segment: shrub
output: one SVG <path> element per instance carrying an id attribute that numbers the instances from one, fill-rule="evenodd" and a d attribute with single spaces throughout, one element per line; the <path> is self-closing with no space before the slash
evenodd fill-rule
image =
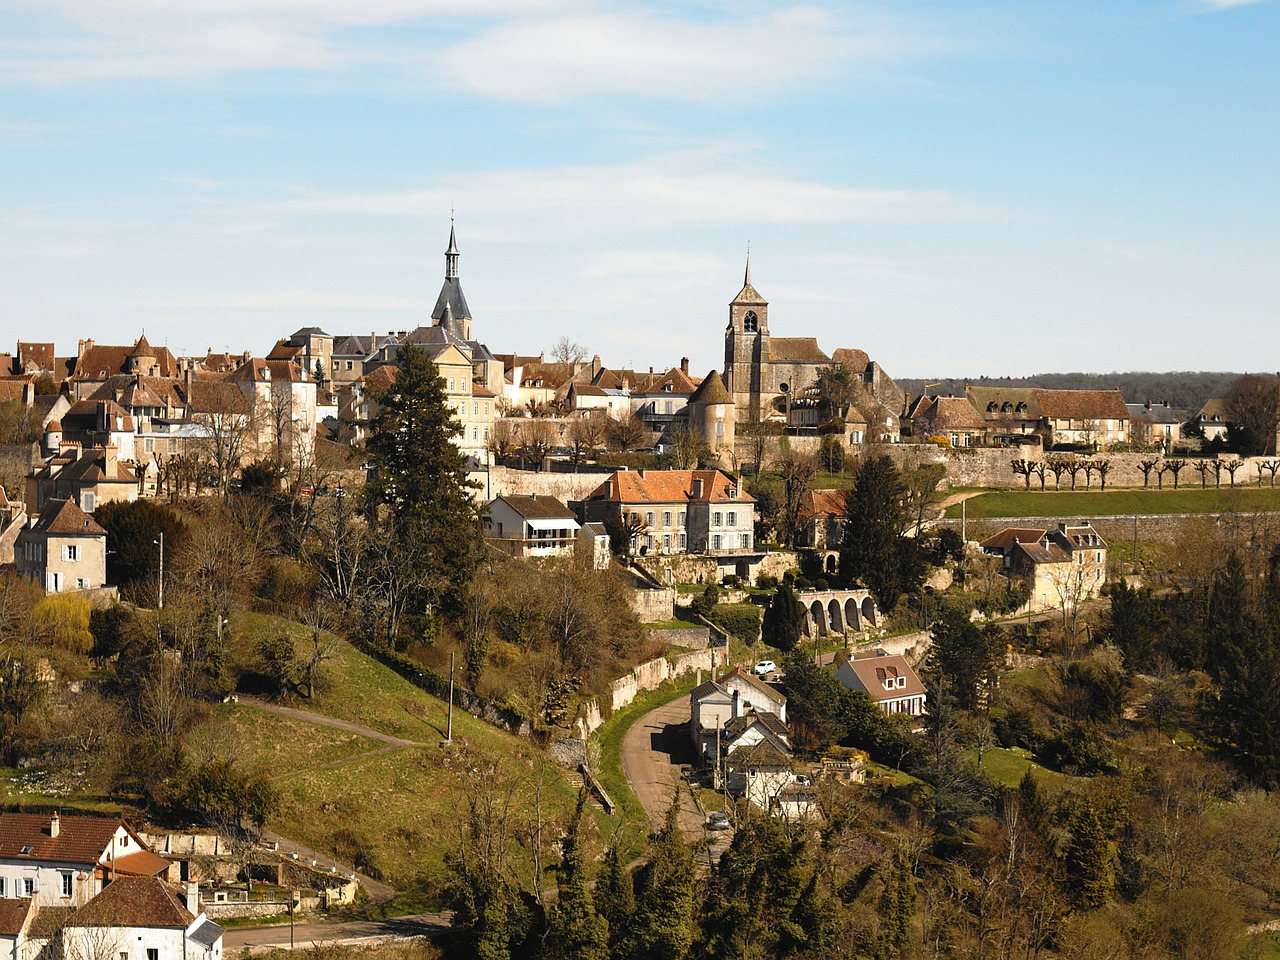
<path id="1" fill-rule="evenodd" d="M 759 639 L 761 623 L 761 609 L 753 604 L 718 604 L 706 615 L 708 619 L 733 636 L 746 643 L 753 643 Z"/>
<path id="2" fill-rule="evenodd" d="M 32 609 L 29 622 L 33 638 L 43 643 L 87 655 L 94 647 L 94 636 L 90 629 L 92 609 L 89 601 L 84 595 L 69 593 L 48 595 L 35 603 Z"/>
<path id="3" fill-rule="evenodd" d="M 776 589 L 779 584 L 778 578 L 768 574 L 760 573 L 756 579 L 756 587 L 763 589 Z"/>

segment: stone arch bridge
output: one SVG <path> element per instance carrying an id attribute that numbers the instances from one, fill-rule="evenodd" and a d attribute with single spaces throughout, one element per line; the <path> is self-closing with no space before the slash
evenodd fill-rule
<path id="1" fill-rule="evenodd" d="M 868 590 L 828 590 L 824 591 L 798 591 L 797 595 L 808 611 L 803 626 L 805 636 L 826 635 L 832 633 L 860 632 L 880 627 L 881 616 Z"/>

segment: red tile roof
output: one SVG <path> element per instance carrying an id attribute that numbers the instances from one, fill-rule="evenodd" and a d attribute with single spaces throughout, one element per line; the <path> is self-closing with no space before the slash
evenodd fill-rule
<path id="1" fill-rule="evenodd" d="M 754 499 L 742 488 L 737 480 L 720 470 L 646 470 L 618 470 L 585 499 L 591 501 L 605 501 L 625 503 L 674 503 L 697 500 L 701 502 L 754 503 Z M 702 480 L 702 494 L 697 499 L 693 495 L 694 480 Z M 738 497 L 732 498 L 731 493 L 736 490 Z"/>
<path id="2" fill-rule="evenodd" d="M 847 502 L 849 491 L 845 490 L 813 490 L 809 492 L 805 506 L 805 517 L 845 517 L 848 511 Z"/>
<path id="3" fill-rule="evenodd" d="M 910 665 L 901 655 L 888 655 L 848 661 L 850 667 L 875 701 L 889 700 L 924 694 L 926 689 Z M 905 686 L 885 690 L 884 681 L 901 677 L 905 679 Z"/>
<path id="4" fill-rule="evenodd" d="M 110 845 L 112 836 L 123 821 L 110 818 L 64 815 L 59 818 L 60 828 L 58 837 L 51 836 L 50 827 L 51 817 L 45 814 L 2 813 L 0 817 L 0 860 L 38 860 L 96 865 Z"/>
<path id="5" fill-rule="evenodd" d="M 164 857 L 147 850 L 141 850 L 135 853 L 115 857 L 111 867 L 117 875 L 145 877 L 158 876 L 167 872 L 172 865 L 172 861 Z"/>
<path id="6" fill-rule="evenodd" d="M 106 536 L 106 530 L 87 514 L 72 500 L 51 499 L 44 504 L 34 526 L 34 530 L 53 535 Z M 0 856 L 5 852 L 0 848 Z M 44 818 L 47 826 L 48 818 Z"/>
<path id="7" fill-rule="evenodd" d="M 15 937 L 19 935 L 25 925 L 31 909 L 32 899 L 0 899 L 0 937 Z"/>
<path id="8" fill-rule="evenodd" d="M 1108 390 L 1055 390 L 1037 389 L 1036 393 L 1044 415 L 1056 419 L 1113 419 L 1124 420 L 1128 418 L 1128 410 L 1122 395 L 1118 389 Z"/>

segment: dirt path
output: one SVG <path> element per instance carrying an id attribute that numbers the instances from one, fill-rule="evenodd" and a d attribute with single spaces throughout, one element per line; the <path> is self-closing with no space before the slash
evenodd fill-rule
<path id="1" fill-rule="evenodd" d="M 711 833 L 705 830 L 706 817 L 688 787 L 681 781 L 679 764 L 692 764 L 696 758 L 689 731 L 689 702 L 687 697 L 681 697 L 647 713 L 634 722 L 624 737 L 621 754 L 623 772 L 645 811 L 654 831 L 661 827 L 677 788 L 680 796 L 679 826 L 688 839 L 710 840 L 712 857 L 717 858 L 732 838 L 732 830 Z"/>
<path id="2" fill-rule="evenodd" d="M 356 723 L 337 719 L 313 712 L 296 708 L 286 707 L 253 697 L 240 695 L 237 702 L 286 717 L 320 725 L 327 726 L 373 739 L 398 747 L 419 746 L 424 744 L 415 741 L 394 737 Z"/>
<path id="3" fill-rule="evenodd" d="M 979 490 L 974 491 L 967 491 L 948 495 L 941 503 L 938 508 L 944 515 L 947 508 L 968 499 L 979 496 L 988 491 Z"/>
<path id="4" fill-rule="evenodd" d="M 296 708 L 286 707 L 251 697 L 239 696 L 239 703 L 289 718 L 341 730 L 381 742 L 386 746 L 307 769 L 325 770 L 356 762 L 404 748 L 424 745 L 415 741 L 394 737 L 355 723 Z M 281 855 L 308 862 L 319 868 L 344 877 L 350 875 L 351 868 L 273 831 L 263 831 L 264 838 L 276 842 Z M 397 891 L 393 888 L 362 874 L 354 874 L 372 900 L 390 899 Z M 292 776 L 304 771 L 294 771 L 274 779 Z M 297 930 L 295 926 L 295 942 L 309 942 L 296 939 Z M 284 930 L 287 939 L 288 930 L 287 926 Z"/>

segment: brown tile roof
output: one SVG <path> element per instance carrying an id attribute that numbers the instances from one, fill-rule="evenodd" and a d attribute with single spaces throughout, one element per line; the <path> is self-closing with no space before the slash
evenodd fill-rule
<path id="1" fill-rule="evenodd" d="M 18 362 L 21 369 L 25 370 L 29 365 L 42 370 L 52 371 L 55 363 L 55 345 L 51 343 L 26 343 L 18 341 Z"/>
<path id="2" fill-rule="evenodd" d="M 869 355 L 860 349 L 852 348 L 839 348 L 832 354 L 832 359 L 853 371 L 859 373 L 864 372 L 871 361 Z"/>
<path id="3" fill-rule="evenodd" d="M 985 550 L 990 549 L 1008 550 L 1016 543 L 1038 543 L 1047 533 L 1047 528 L 1018 528 L 1007 528 L 981 542 L 980 547 Z"/>
<path id="4" fill-rule="evenodd" d="M 70 917 L 76 910 L 72 907 L 53 907 L 46 906 L 39 908 L 28 929 L 28 937 L 33 940 L 50 940 L 60 931 Z"/>
<path id="5" fill-rule="evenodd" d="M 157 876 L 167 872 L 173 862 L 164 857 L 147 850 L 141 850 L 135 853 L 115 857 L 112 864 L 112 868 L 117 875 L 142 877 Z"/>
<path id="6" fill-rule="evenodd" d="M 0 403 L 19 401 L 23 399 L 26 382 L 25 378 L 17 380 L 0 380 Z"/>
<path id="7" fill-rule="evenodd" d="M 816 338 L 775 338 L 770 339 L 770 349 L 771 359 L 776 362 L 829 362 L 831 358 L 826 355 L 818 346 Z"/>
<path id="8" fill-rule="evenodd" d="M 1128 418 L 1128 411 L 1120 390 L 1053 390 L 1037 389 L 1036 394 L 1044 415 L 1056 419 L 1113 419 L 1124 420 Z"/>
<path id="9" fill-rule="evenodd" d="M 925 687 L 904 657 L 897 655 L 888 655 L 848 661 L 848 665 L 854 672 L 873 698 L 878 701 L 920 695 L 926 692 Z M 887 679 L 904 677 L 906 682 L 904 687 L 885 690 L 884 683 Z"/>
<path id="10" fill-rule="evenodd" d="M 65 863 L 96 864 L 109 846 L 112 837 L 122 821 L 112 818 L 65 815 L 60 817 L 60 829 L 57 838 L 50 835 L 50 816 L 45 814 L 2 813 L 0 817 L 0 860 L 42 860 Z M 21 852 L 29 847 L 29 853 Z"/>
<path id="11" fill-rule="evenodd" d="M 806 517 L 843 517 L 847 515 L 847 498 L 850 491 L 844 490 L 811 490 L 808 495 L 804 509 Z"/>
<path id="12" fill-rule="evenodd" d="M 247 413 L 249 408 L 246 398 L 236 385 L 225 380 L 201 378 L 192 380 L 187 390 L 188 411 L 189 415 L 204 414 L 230 414 Z"/>
<path id="13" fill-rule="evenodd" d="M 474 397 L 483 398 L 495 398 L 497 395 L 485 387 L 473 382 L 471 395 Z"/>
<path id="14" fill-rule="evenodd" d="M 933 429 L 939 431 L 954 429 L 984 429 L 988 423 L 967 398 L 959 397 L 936 397 L 928 408 L 919 414 L 919 418 Z"/>
<path id="15" fill-rule="evenodd" d="M 686 374 L 679 367 L 669 369 L 664 373 L 643 378 L 643 383 L 637 385 L 633 392 L 642 393 L 656 393 L 686 395 L 694 393 L 698 385 Z"/>
<path id="16" fill-rule="evenodd" d="M 0 899 L 0 936 L 7 937 L 16 937 L 21 933 L 31 909 L 32 898 L 24 899 Z"/>
<path id="17" fill-rule="evenodd" d="M 133 345 L 94 345 L 86 347 L 77 361 L 73 373 L 73 379 L 93 382 L 103 380 L 111 376 L 127 372 L 129 357 L 144 356 L 154 357 L 157 363 L 156 372 L 159 376 L 170 377 L 178 376 L 179 370 L 177 362 L 167 347 L 151 348 L 144 336 Z"/>
<path id="18" fill-rule="evenodd" d="M 362 377 L 366 388 L 374 390 L 387 390 L 395 383 L 399 373 L 399 368 L 393 364 L 384 364 Z"/>
<path id="19" fill-rule="evenodd" d="M 702 480 L 702 495 L 700 501 L 732 503 L 754 503 L 754 498 L 745 492 L 735 479 L 722 471 L 713 470 L 622 470 L 616 472 L 589 495 L 585 500 L 618 502 L 626 504 L 661 503 L 674 503 L 694 500 L 692 491 L 694 479 Z M 739 492 L 735 500 L 729 496 L 734 488 Z"/>
<path id="20" fill-rule="evenodd" d="M 713 369 L 703 380 L 701 385 L 693 393 L 687 402 L 691 403 L 716 404 L 727 404 L 733 401 L 720 374 Z"/>
<path id="21" fill-rule="evenodd" d="M 155 877 L 121 877 L 108 884 L 96 897 L 78 909 L 67 923 L 66 927 L 94 927 L 113 926 L 122 927 L 187 928 L 195 918 L 185 907 L 185 896 L 172 886 Z"/>
<path id="22" fill-rule="evenodd" d="M 1028 420 L 1040 419 L 1044 414 L 1041 409 L 1037 389 L 1028 387 L 994 387 L 966 386 L 965 394 L 975 409 L 987 420 L 1005 418 Z M 1023 410 L 1019 413 L 1018 406 L 1023 404 Z M 1009 409 L 1003 409 L 1007 404 Z"/>
<path id="23" fill-rule="evenodd" d="M 50 535 L 67 536 L 106 536 L 106 530 L 87 514 L 72 500 L 51 499 L 42 508 L 33 529 Z M 7 855 L 3 847 L 0 847 L 0 856 Z M 48 817 L 43 819 L 47 827 Z M 65 821 L 69 818 L 63 818 L 65 831 Z"/>
<path id="24" fill-rule="evenodd" d="M 517 514 L 526 519 L 562 519 L 577 520 L 576 515 L 563 503 L 555 497 L 547 496 L 506 495 L 498 498 L 508 504 Z"/>

